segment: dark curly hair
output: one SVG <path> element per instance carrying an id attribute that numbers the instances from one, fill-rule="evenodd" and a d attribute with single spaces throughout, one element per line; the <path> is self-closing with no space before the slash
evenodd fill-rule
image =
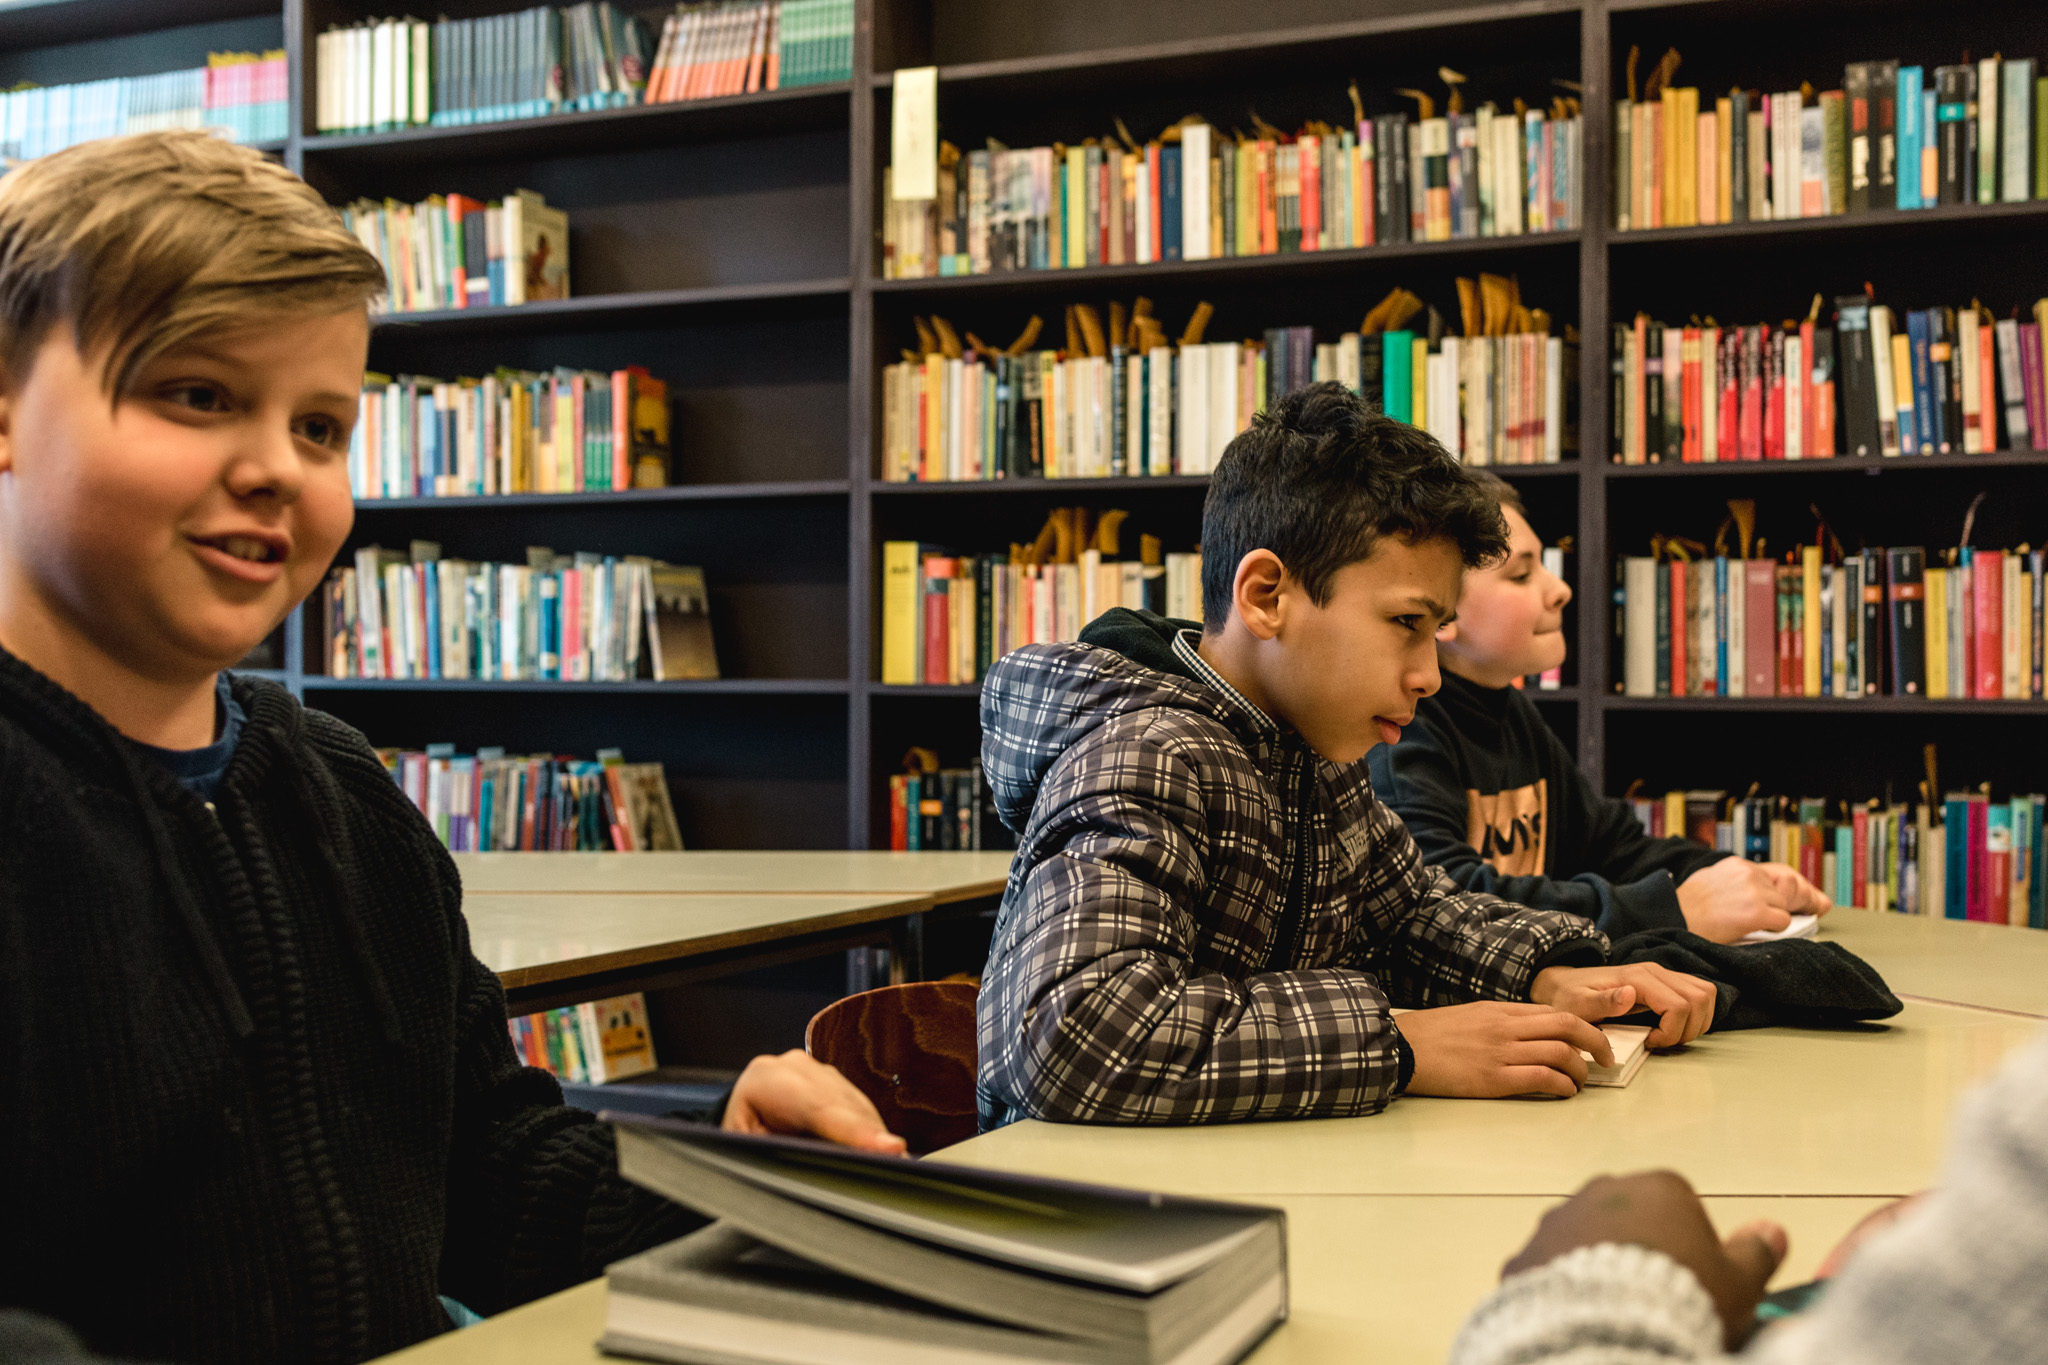
<path id="1" fill-rule="evenodd" d="M 1497 496 L 1422 429 L 1384 415 L 1338 383 L 1324 381 L 1290 393 L 1230 443 L 1214 471 L 1204 507 L 1201 547 L 1204 625 L 1219 628 L 1230 614 L 1236 570 L 1244 555 L 1260 547 L 1273 552 L 1319 607 L 1327 603 L 1335 573 L 1370 556 L 1383 536 L 1394 535 L 1411 544 L 1440 538 L 1454 541 L 1466 566 L 1476 567 L 1501 558 L 1507 551 L 1507 530 Z"/>

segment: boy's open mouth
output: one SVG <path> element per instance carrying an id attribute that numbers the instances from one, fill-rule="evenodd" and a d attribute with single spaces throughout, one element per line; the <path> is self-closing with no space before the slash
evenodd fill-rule
<path id="1" fill-rule="evenodd" d="M 211 537 L 194 537 L 195 542 L 213 549 L 234 559 L 260 564 L 280 562 L 286 557 L 286 545 L 282 540 L 250 535 L 230 534 Z"/>

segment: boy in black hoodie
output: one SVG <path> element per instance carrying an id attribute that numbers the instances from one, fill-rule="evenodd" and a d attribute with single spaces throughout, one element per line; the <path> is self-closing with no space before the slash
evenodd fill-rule
<path id="1" fill-rule="evenodd" d="M 1513 679 L 1561 665 L 1567 649 L 1561 621 L 1572 590 L 1542 565 L 1541 545 L 1512 486 L 1483 470 L 1471 473 L 1500 506 L 1509 528 L 1509 555 L 1497 564 L 1466 574 L 1455 624 L 1438 641 L 1444 688 L 1418 705 L 1414 723 L 1398 745 L 1376 749 L 1369 759 L 1374 788 L 1403 819 L 1423 856 L 1463 887 L 1589 918 L 1611 940 L 1648 928 L 1685 928 L 1716 942 L 1735 942 L 1752 932 L 1784 930 L 1793 913 L 1826 913 L 1827 897 L 1790 867 L 1734 859 L 1681 837 L 1650 838 L 1625 801 L 1601 797 Z"/>
<path id="2" fill-rule="evenodd" d="M 599 1274 L 607 1261 L 689 1229 L 687 1214 L 620 1181 L 610 1135 L 513 1054 L 497 979 L 470 954 L 454 865 L 360 734 L 273 686 L 222 672 L 268 634 L 319 580 L 353 521 L 346 460 L 367 348 L 367 302 L 384 289 L 383 271 L 307 185 L 255 152 L 197 132 L 87 142 L 0 179 L 0 823 L 0 1319 L 0 1355 L 31 1339 L 44 1361 L 71 1347 L 158 1361 L 347 1363 L 392 1351 L 449 1327 L 441 1293 L 488 1313 Z M 725 1105 L 728 1127 L 810 1132 L 884 1151 L 901 1147 L 839 1074 L 794 1054 L 750 1066 Z"/>
<path id="3" fill-rule="evenodd" d="M 1123 1124 L 1371 1114 L 1399 1095 L 1574 1094 L 1587 1076 L 1580 1051 L 1612 1057 L 1593 1021 L 1647 1007 L 1662 1016 L 1653 1046 L 1688 1041 L 1713 1019 L 1713 987 L 1648 964 L 1605 967 L 1606 941 L 1582 919 L 1461 890 L 1422 860 L 1398 819 L 1374 797 L 1361 759 L 1374 744 L 1391 743 L 1438 681 L 1433 634 L 1452 617 L 1464 568 L 1499 557 L 1505 541 L 1499 510 L 1432 438 L 1327 382 L 1291 394 L 1229 445 L 1212 479 L 1202 522 L 1204 623 L 1115 610 L 1091 624 L 1078 644 L 1025 646 L 997 663 L 982 689 L 983 761 L 1003 819 L 1021 835 L 979 998 L 979 1092 L 985 1126 L 1025 1117 Z"/>

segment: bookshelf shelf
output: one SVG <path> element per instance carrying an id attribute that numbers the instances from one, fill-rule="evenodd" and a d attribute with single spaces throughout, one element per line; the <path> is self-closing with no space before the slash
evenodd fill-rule
<path id="1" fill-rule="evenodd" d="M 167 27 L 167 8 L 161 0 L 0 0 L 0 51 L 52 46 L 147 33 Z M 172 23 L 183 26 L 229 20 L 279 15 L 279 0 L 180 0 Z"/>
<path id="2" fill-rule="evenodd" d="M 977 296 L 1047 291 L 1078 291 L 1103 286 L 1141 285 L 1161 281 L 1179 284 L 1234 282 L 1250 287 L 1262 281 L 1354 273 L 1361 268 L 1400 261 L 1570 252 L 1582 237 L 1576 230 L 1513 236 L 1389 244 L 1324 252 L 1275 254 L 1136 265 L 1106 265 L 1057 270 L 1014 271 L 978 275 L 875 280 L 870 287 L 879 295 Z"/>
<path id="3" fill-rule="evenodd" d="M 1940 700 L 1895 696 L 1867 696 L 1862 698 L 1798 697 L 1609 697 L 1602 704 L 1615 712 L 1680 712 L 1698 715 L 1718 713 L 1869 714 L 1978 717 L 2048 715 L 2048 701 L 1954 699 Z"/>
<path id="4" fill-rule="evenodd" d="M 1877 458 L 1840 457 L 1825 459 L 1629 465 L 1607 464 L 1607 476 L 1623 479 L 1745 475 L 1840 474 L 1862 473 L 1871 476 L 1897 471 L 1952 472 L 1965 469 L 2048 468 L 2048 451 L 2009 451 L 1983 455 L 1963 454 Z"/>
<path id="5" fill-rule="evenodd" d="M 1832 241 L 1851 235 L 1909 235 L 1920 231 L 1948 232 L 1975 224 L 2006 227 L 2048 222 L 2048 200 L 2017 203 L 1947 205 L 1918 210 L 1896 210 L 1734 224 L 1632 230 L 1607 234 L 1608 245 L 1619 252 L 1659 246 L 1691 247 L 1703 244 L 1820 235 Z"/>
<path id="6" fill-rule="evenodd" d="M 879 698 L 903 698 L 979 700 L 980 684 L 892 684 L 870 683 L 867 688 L 870 695 Z"/>
<path id="7" fill-rule="evenodd" d="M 305 139 L 304 152 L 315 161 L 358 167 L 514 158 L 532 159 L 636 148 L 846 127 L 850 84 L 840 83 L 707 99 L 579 112 L 478 124 L 416 127 L 387 132 L 317 135 Z"/>
<path id="8" fill-rule="evenodd" d="M 1163 475 L 1096 478 L 1038 478 L 912 482 L 872 482 L 869 490 L 874 497 L 916 496 L 1049 494 L 1085 496 L 1090 494 L 1197 488 L 1206 488 L 1209 482 L 1208 475 Z"/>
<path id="9" fill-rule="evenodd" d="M 541 693 L 575 695 L 675 694 L 680 695 L 829 696 L 845 695 L 851 690 L 846 679 L 722 679 L 675 681 L 590 682 L 543 680 L 334 678 L 320 675 L 305 675 L 301 685 L 309 692 L 399 692 Z"/>
<path id="10" fill-rule="evenodd" d="M 681 315 L 714 316 L 742 311 L 758 318 L 763 312 L 843 298 L 850 291 L 850 281 L 845 277 L 606 294 L 597 294 L 504 307 L 384 313 L 372 317 L 373 331 L 380 337 L 467 332 L 501 335 L 558 329 L 565 326 L 650 325 Z"/>
<path id="11" fill-rule="evenodd" d="M 604 507 L 629 508 L 658 503 L 844 497 L 851 487 L 846 479 L 802 481 L 675 485 L 658 489 L 517 494 L 481 496 L 360 499 L 355 504 L 358 519 L 385 512 L 450 511 L 482 511 L 501 508 Z"/>
<path id="12" fill-rule="evenodd" d="M 1458 29 L 1513 21 L 1575 15 L 1584 7 L 1581 0 L 1510 0 L 1506 2 L 1422 9 L 1337 22 L 972 63 L 940 64 L 938 75 L 941 87 L 970 87 L 986 93 L 1043 96 L 1056 78 L 1084 77 L 1091 81 L 1144 79 L 1228 79 L 1232 67 L 1251 61 L 1285 60 L 1313 53 L 1334 43 L 1412 35 L 1429 37 L 1446 36 Z M 878 90 L 893 87 L 893 71 L 877 71 L 872 80 Z"/>

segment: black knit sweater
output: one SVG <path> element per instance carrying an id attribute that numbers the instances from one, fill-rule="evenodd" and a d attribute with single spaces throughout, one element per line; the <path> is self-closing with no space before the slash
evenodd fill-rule
<path id="1" fill-rule="evenodd" d="M 607 1261 L 688 1230 L 690 1216 L 621 1182 L 609 1132 L 561 1102 L 555 1081 L 514 1058 L 497 979 L 471 955 L 454 865 L 360 734 L 267 683 L 236 678 L 233 690 L 249 721 L 211 809 L 126 743 L 87 706 L 3 650 L 0 654 L 0 1087 L 0 1305 L 30 1309 L 72 1326 L 95 1351 L 166 1361 L 355 1362 L 390 1351 L 446 1328 L 441 1291 L 488 1313 L 599 1274 Z"/>

